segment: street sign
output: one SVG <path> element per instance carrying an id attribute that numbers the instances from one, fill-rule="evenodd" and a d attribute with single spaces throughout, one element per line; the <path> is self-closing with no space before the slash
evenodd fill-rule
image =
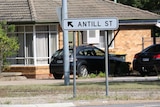
<path id="1" fill-rule="evenodd" d="M 117 18 L 93 18 L 89 19 L 85 18 L 87 19 L 83 18 L 85 19 L 64 19 L 63 25 L 63 29 L 66 30 L 75 31 L 90 30 L 114 30 L 118 29 L 119 25 L 119 22 Z"/>

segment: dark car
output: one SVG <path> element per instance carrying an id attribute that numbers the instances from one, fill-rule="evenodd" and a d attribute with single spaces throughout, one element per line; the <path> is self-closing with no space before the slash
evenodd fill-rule
<path id="1" fill-rule="evenodd" d="M 133 62 L 133 70 L 139 71 L 139 73 L 143 76 L 148 75 L 155 74 L 157 75 L 160 70 L 160 44 L 154 44 L 156 45 L 152 45 L 146 48 L 140 52 L 136 54 L 135 54 Z"/>
<path id="2" fill-rule="evenodd" d="M 76 47 L 76 72 L 78 76 L 86 76 L 90 73 L 94 73 L 98 74 L 100 72 L 104 72 L 105 70 L 105 52 L 102 50 L 94 46 L 88 45 L 86 46 L 80 46 Z M 53 74 L 54 78 L 56 79 L 60 79 L 62 78 L 64 73 L 63 66 L 63 49 L 60 49 L 55 52 L 51 58 L 50 67 L 50 73 Z M 113 55 L 109 55 L 109 62 L 110 68 L 109 72 L 111 73 L 111 72 L 115 75 L 122 72 L 129 71 L 129 65 L 125 61 L 120 58 L 118 58 Z M 73 48 L 71 48 L 69 49 L 70 57 L 69 55 L 70 65 L 70 74 L 74 73 L 73 72 Z"/>

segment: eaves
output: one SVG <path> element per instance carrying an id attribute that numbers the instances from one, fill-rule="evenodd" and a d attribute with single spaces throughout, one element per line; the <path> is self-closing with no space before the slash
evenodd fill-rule
<path id="1" fill-rule="evenodd" d="M 150 19 L 148 20 L 144 19 L 146 20 L 141 19 L 139 20 L 119 20 L 119 25 L 156 25 L 157 23 L 157 19 Z"/>

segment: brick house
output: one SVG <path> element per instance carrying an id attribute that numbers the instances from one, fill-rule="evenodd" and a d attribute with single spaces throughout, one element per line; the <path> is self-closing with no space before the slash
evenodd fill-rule
<path id="1" fill-rule="evenodd" d="M 0 9 L 0 20 L 7 20 L 8 24 L 12 24 L 16 25 L 15 35 L 18 39 L 20 44 L 20 49 L 17 55 L 8 58 L 8 60 L 11 64 L 11 68 L 10 71 L 18 72 L 22 72 L 26 76 L 29 78 L 48 78 L 49 72 L 49 66 L 50 58 L 54 52 L 58 49 L 63 47 L 63 38 L 62 34 L 63 32 L 60 25 L 56 12 L 56 8 L 61 6 L 61 0 L 5 0 L 1 0 Z M 68 0 L 68 18 L 80 18 L 115 17 L 119 18 L 119 29 L 114 31 L 109 31 L 109 41 L 113 41 L 109 49 L 110 53 L 119 54 L 126 54 L 126 61 L 132 62 L 134 54 L 142 49 L 142 48 L 152 44 L 155 39 L 153 39 L 154 32 L 153 32 L 156 27 L 157 20 L 160 19 L 160 15 L 128 6 L 120 4 L 107 0 L 77 0 L 79 1 L 73 0 Z M 104 31 L 94 30 L 96 31 L 82 31 L 77 33 L 77 45 L 85 44 L 94 43 L 97 47 L 104 48 Z M 68 37 L 69 35 L 69 42 L 72 46 L 72 36 L 73 32 L 69 32 Z M 146 40 L 150 42 L 142 42 L 142 40 Z M 7 34 L 10 35 L 10 33 Z"/>

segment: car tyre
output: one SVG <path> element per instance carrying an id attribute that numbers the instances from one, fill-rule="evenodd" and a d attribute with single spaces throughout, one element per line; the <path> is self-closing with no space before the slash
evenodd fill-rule
<path id="1" fill-rule="evenodd" d="M 56 79 L 62 79 L 63 75 L 64 74 L 61 74 L 53 73 L 53 77 Z"/>
<path id="2" fill-rule="evenodd" d="M 145 72 L 141 71 L 140 74 L 142 77 L 146 76 L 147 74 Z"/>
<path id="3" fill-rule="evenodd" d="M 79 65 L 78 68 L 78 76 L 81 77 L 87 77 L 88 75 L 88 70 L 86 65 Z"/>

